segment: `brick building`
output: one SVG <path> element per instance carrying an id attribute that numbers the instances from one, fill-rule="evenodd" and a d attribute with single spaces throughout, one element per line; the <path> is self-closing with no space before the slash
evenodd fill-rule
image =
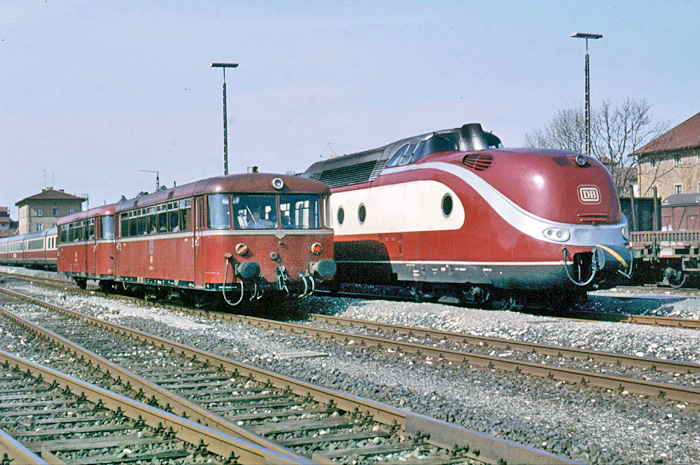
<path id="1" fill-rule="evenodd" d="M 44 229 L 50 228 L 56 225 L 58 220 L 63 217 L 82 210 L 82 203 L 87 199 L 66 193 L 61 189 L 55 190 L 51 187 L 44 189 L 38 194 L 26 198 L 16 203 L 19 208 L 19 228 L 18 233 L 23 234 Z"/>
<path id="2" fill-rule="evenodd" d="M 673 194 L 679 194 L 700 193 L 700 112 L 689 119 L 660 136 L 632 154 L 639 157 L 638 174 L 639 192 L 641 196 L 650 196 L 652 186 L 657 188 L 659 197 L 666 198 Z"/>

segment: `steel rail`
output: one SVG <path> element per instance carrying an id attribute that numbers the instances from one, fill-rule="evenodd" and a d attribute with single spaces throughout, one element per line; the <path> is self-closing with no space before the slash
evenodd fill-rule
<path id="1" fill-rule="evenodd" d="M 84 319 L 99 327 L 152 344 L 164 350 L 172 350 L 229 371 L 236 371 L 243 376 L 287 390 L 301 396 L 306 396 L 325 404 L 333 403 L 342 411 L 361 411 L 372 417 L 376 421 L 389 425 L 397 425 L 410 435 L 429 435 L 428 442 L 444 449 L 467 448 L 480 461 L 487 463 L 545 463 L 552 464 L 576 463 L 570 459 L 508 441 L 418 414 L 395 408 L 388 405 L 313 384 L 230 359 L 208 351 L 202 350 L 141 331 L 112 323 L 61 307 L 17 292 L 0 289 L 1 291 L 56 311 Z"/>
<path id="2" fill-rule="evenodd" d="M 435 360 L 446 361 L 489 368 L 494 368 L 517 373 L 523 373 L 544 378 L 565 381 L 574 384 L 591 385 L 607 389 L 631 392 L 652 397 L 657 397 L 700 405 L 700 389 L 674 385 L 572 369 L 562 368 L 523 361 L 511 360 L 498 357 L 395 341 L 390 339 L 360 335 L 318 328 L 251 317 L 235 317 L 242 321 L 265 328 L 285 330 L 297 334 L 312 335 L 343 342 L 354 341 L 369 346 L 422 356 L 430 357 Z"/>
<path id="3" fill-rule="evenodd" d="M 430 329 L 363 320 L 316 314 L 311 314 L 311 320 L 356 328 L 362 328 L 370 330 L 378 330 L 413 336 L 421 336 L 436 339 L 443 339 L 471 345 L 489 346 L 504 349 L 510 349 L 523 352 L 540 353 L 546 355 L 568 357 L 584 360 L 592 360 L 606 363 L 621 364 L 645 369 L 687 374 L 700 375 L 700 364 L 691 362 L 642 357 L 606 352 L 518 341 L 513 340 Z"/>
<path id="4" fill-rule="evenodd" d="M 671 327 L 700 330 L 700 319 L 681 318 L 628 314 L 603 313 L 577 310 L 571 310 L 564 312 L 569 316 L 562 316 L 562 312 L 554 312 L 542 309 L 522 309 L 523 313 L 569 319 L 578 319 L 615 322 L 663 327 Z M 98 286 L 84 290 L 78 289 L 74 282 L 42 277 L 36 277 L 0 272 L 0 276 L 38 283 L 64 289 L 71 287 L 71 291 L 84 293 L 101 292 Z M 379 295 L 351 293 L 339 293 L 338 296 L 344 296 L 354 298 L 364 298 L 407 301 L 406 298 L 383 295 Z M 115 294 L 111 294 L 120 298 L 132 300 L 142 300 L 137 298 Z M 317 290 L 316 294 L 323 294 L 324 290 Z"/>
<path id="5" fill-rule="evenodd" d="M 289 458 L 264 449 L 242 440 L 160 409 L 141 403 L 119 394 L 86 382 L 53 369 L 13 355 L 0 350 L 0 363 L 6 363 L 19 369 L 20 371 L 35 374 L 48 383 L 54 383 L 75 393 L 80 393 L 90 402 L 103 404 L 107 409 L 115 411 L 119 409 L 124 415 L 134 420 L 141 420 L 153 428 L 172 428 L 176 438 L 198 447 L 202 442 L 207 445 L 207 450 L 224 458 L 228 458 L 245 451 L 247 459 L 252 463 L 260 464 L 273 463 L 294 463 Z"/>
<path id="6" fill-rule="evenodd" d="M 3 455 L 0 459 L 0 463 L 4 463 L 17 462 L 18 464 L 31 465 L 49 465 L 48 462 L 31 451 L 14 438 L 4 431 L 5 430 L 0 429 L 0 451 Z"/>
<path id="7" fill-rule="evenodd" d="M 144 394 L 182 416 L 209 427 L 256 445 L 257 448 L 264 448 L 273 451 L 277 454 L 288 457 L 291 463 L 303 463 L 308 462 L 305 458 L 277 444 L 232 423 L 228 420 L 188 400 L 169 390 L 164 388 L 113 362 L 51 331 L 21 317 L 0 305 L 0 314 L 21 326 L 45 339 L 65 348 L 77 358 L 82 358 L 97 367 L 104 373 L 110 374 L 112 378 L 131 385 L 134 390 L 142 390 Z M 248 451 L 243 449 L 237 452 L 244 462 L 256 460 L 258 452 L 254 450 L 253 455 Z M 24 300 L 26 296 L 1 289 L 2 293 Z"/>

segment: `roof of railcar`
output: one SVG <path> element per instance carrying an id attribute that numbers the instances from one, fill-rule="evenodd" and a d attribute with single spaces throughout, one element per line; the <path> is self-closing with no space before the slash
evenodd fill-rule
<path id="1" fill-rule="evenodd" d="M 117 204 L 110 204 L 106 205 L 74 213 L 74 214 L 66 216 L 60 219 L 57 223 L 58 226 L 76 221 L 102 216 L 113 215 Z"/>
<path id="2" fill-rule="evenodd" d="M 214 177 L 197 181 L 170 189 L 163 189 L 151 194 L 147 194 L 120 202 L 115 211 L 119 212 L 145 206 L 149 206 L 202 194 L 221 193 L 225 192 L 250 193 L 330 193 L 329 188 L 322 183 L 298 176 L 263 173 L 247 173 L 242 174 Z M 275 189 L 272 183 L 277 177 L 285 183 L 281 189 Z"/>

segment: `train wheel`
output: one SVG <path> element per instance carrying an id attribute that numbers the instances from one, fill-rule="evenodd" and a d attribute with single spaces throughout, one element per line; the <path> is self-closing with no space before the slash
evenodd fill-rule
<path id="1" fill-rule="evenodd" d="M 74 280 L 78 288 L 85 290 L 87 286 L 87 279 L 83 278 L 74 278 Z"/>
<path id="2" fill-rule="evenodd" d="M 677 270 L 673 268 L 669 267 L 664 271 L 664 281 L 666 281 L 670 287 L 675 288 L 679 288 L 683 287 L 688 277 L 687 273 L 681 270 Z"/>
<path id="3" fill-rule="evenodd" d="M 511 295 L 497 293 L 492 296 L 488 302 L 488 308 L 492 310 L 499 310 L 504 311 L 511 310 L 517 305 L 515 298 Z"/>

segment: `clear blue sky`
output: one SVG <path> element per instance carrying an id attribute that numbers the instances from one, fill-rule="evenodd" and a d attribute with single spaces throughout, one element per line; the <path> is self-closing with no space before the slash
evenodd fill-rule
<path id="1" fill-rule="evenodd" d="M 338 154 L 372 148 L 406 136 L 477 122 L 501 137 L 507 147 L 523 146 L 524 134 L 546 124 L 560 107 L 583 105 L 585 42 L 569 36 L 574 31 L 601 33 L 604 39 L 590 42 L 592 106 L 606 99 L 616 102 L 628 97 L 649 100 L 655 117 L 676 125 L 700 111 L 700 43 L 697 22 L 700 17 L 700 1 L 361 1 L 158 1 L 2 0 L 0 10 L 0 206 L 10 206 L 16 220 L 14 203 L 51 185 L 76 194 L 89 194 L 91 207 L 154 188 L 154 175 L 139 170 L 160 170 L 161 184 L 180 184 L 223 173 L 222 71 L 208 67 L 212 61 L 240 62 L 240 68 L 227 72 L 229 121 L 230 173 L 241 172 L 253 164 L 266 172 L 300 171 L 331 152 L 328 142 Z"/>

